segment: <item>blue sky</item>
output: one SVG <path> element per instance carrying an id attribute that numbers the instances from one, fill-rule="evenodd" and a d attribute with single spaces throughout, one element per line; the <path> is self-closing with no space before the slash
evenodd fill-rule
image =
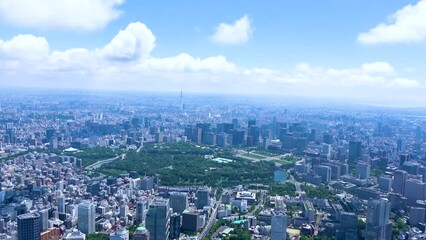
<path id="1" fill-rule="evenodd" d="M 426 1 L 392 0 L 351 0 L 245 1 L 241 0 L 189 1 L 94 0 L 88 3 L 83 0 L 5 0 L 0 3 L 0 60 L 4 67 L 0 67 L 0 75 L 3 85 L 13 87 L 45 87 L 103 89 L 125 89 L 145 91 L 173 91 L 182 83 L 188 91 L 291 95 L 360 99 L 370 98 L 374 100 L 387 101 L 398 95 L 405 101 L 419 101 L 412 95 L 423 95 L 426 71 L 424 58 L 426 47 Z M 35 53 L 13 55 L 21 50 Z M 128 42 L 138 43 L 130 48 Z M 22 34 L 26 37 L 13 39 Z M 119 37 L 119 30 L 125 32 Z M 129 28 L 132 23 L 140 23 Z M 74 54 L 76 48 L 82 50 Z"/>

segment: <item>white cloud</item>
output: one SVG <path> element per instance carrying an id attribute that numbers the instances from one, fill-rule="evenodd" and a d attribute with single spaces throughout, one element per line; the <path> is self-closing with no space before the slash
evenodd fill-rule
<path id="1" fill-rule="evenodd" d="M 365 71 L 369 73 L 394 73 L 394 69 L 389 63 L 385 62 L 374 62 L 372 63 L 364 63 L 361 68 Z"/>
<path id="2" fill-rule="evenodd" d="M 410 88 L 419 87 L 420 85 L 420 83 L 418 81 L 410 79 L 401 78 L 397 78 L 391 82 L 391 85 L 399 87 L 403 87 Z"/>
<path id="3" fill-rule="evenodd" d="M 252 35 L 253 31 L 251 24 L 251 21 L 246 14 L 245 16 L 237 20 L 233 24 L 223 23 L 219 24 L 216 28 L 216 32 L 211 36 L 211 40 L 218 43 L 225 44 L 240 44 L 244 43 L 248 41 Z"/>
<path id="4" fill-rule="evenodd" d="M 245 68 L 228 61 L 225 56 L 220 55 L 201 58 L 192 56 L 186 53 L 162 58 L 152 56 L 156 38 L 149 28 L 142 23 L 137 22 L 130 24 L 118 33 L 108 44 L 95 49 L 75 48 L 62 51 L 51 50 L 46 38 L 29 35 L 19 35 L 9 40 L 0 40 L 0 85 L 15 87 L 19 86 L 30 87 L 34 86 L 43 87 L 127 90 L 162 91 L 176 91 L 183 82 L 187 91 L 215 93 L 256 93 L 293 96 L 308 96 L 363 99 L 382 98 L 396 99 L 415 95 L 421 97 L 425 90 L 424 86 L 416 80 L 405 78 L 386 62 L 371 62 L 348 68 L 335 68 L 320 66 L 312 66 L 307 63 L 300 63 L 291 69 L 283 70 L 276 70 L 265 68 Z"/>
<path id="5" fill-rule="evenodd" d="M 40 29 L 67 29 L 88 31 L 100 29 L 104 27 L 111 21 L 116 19 L 121 15 L 121 11 L 117 10 L 117 6 L 123 4 L 124 0 L 0 0 L 0 19 L 9 24 L 18 26 L 29 27 Z"/>
<path id="6" fill-rule="evenodd" d="M 195 72 L 199 71 L 220 72 L 235 72 L 238 68 L 233 64 L 228 62 L 225 57 L 221 56 L 210 57 L 203 59 L 193 57 L 185 53 L 172 57 L 164 58 L 153 58 L 149 59 L 147 68 L 153 70 L 167 71 L 171 72 L 175 71 L 184 72 Z"/>
<path id="7" fill-rule="evenodd" d="M 147 28 L 145 24 L 138 22 L 134 23 L 130 23 L 126 29 L 122 30 L 101 50 L 101 54 L 109 58 L 117 60 L 134 60 L 139 58 L 148 56 L 155 46 L 156 39 L 151 30 Z"/>
<path id="8" fill-rule="evenodd" d="M 0 41 L 0 58 L 17 59 L 29 59 L 33 60 L 35 59 L 39 59 L 44 56 L 46 56 L 49 52 L 49 45 L 46 39 L 42 37 L 38 37 L 31 35 L 27 34 L 25 35 L 18 35 L 14 37 L 8 41 Z"/>
<path id="9" fill-rule="evenodd" d="M 426 40 L 426 0 L 421 0 L 415 5 L 408 5 L 391 15 L 387 23 L 381 23 L 367 32 L 359 34 L 357 39 L 360 43 L 367 44 L 392 43 L 415 42 L 420 42 Z"/>

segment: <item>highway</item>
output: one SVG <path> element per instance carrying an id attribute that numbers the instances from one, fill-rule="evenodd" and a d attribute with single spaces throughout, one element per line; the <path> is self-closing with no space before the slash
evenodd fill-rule
<path id="1" fill-rule="evenodd" d="M 199 240 L 204 239 L 209 232 L 211 228 L 216 221 L 216 217 L 218 208 L 220 206 L 222 198 L 222 196 L 221 194 L 219 201 L 217 201 L 213 210 L 207 223 L 200 234 L 197 238 Z"/>
<path id="2" fill-rule="evenodd" d="M 123 155 L 120 155 L 116 157 L 108 159 L 97 161 L 97 162 L 90 165 L 84 168 L 87 170 L 91 170 L 99 168 L 101 165 L 112 162 L 120 158 L 124 160 L 125 154 L 121 154 Z"/>

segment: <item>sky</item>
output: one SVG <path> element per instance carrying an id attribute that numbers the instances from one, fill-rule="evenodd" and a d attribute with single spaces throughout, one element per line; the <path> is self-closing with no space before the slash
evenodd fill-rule
<path id="1" fill-rule="evenodd" d="M 0 0 L 0 88 L 26 88 L 108 90 L 178 92 L 216 93 L 244 95 L 296 96 L 400 105 L 426 105 L 426 0 L 323 0 L 266 0 L 262 1 L 230 0 L 154 0 Z"/>

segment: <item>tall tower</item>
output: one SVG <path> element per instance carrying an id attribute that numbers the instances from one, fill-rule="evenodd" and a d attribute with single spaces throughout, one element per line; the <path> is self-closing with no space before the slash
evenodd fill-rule
<path id="1" fill-rule="evenodd" d="M 183 94 L 182 87 L 181 85 L 180 98 L 180 110 L 182 111 L 184 107 L 183 104 Z"/>

